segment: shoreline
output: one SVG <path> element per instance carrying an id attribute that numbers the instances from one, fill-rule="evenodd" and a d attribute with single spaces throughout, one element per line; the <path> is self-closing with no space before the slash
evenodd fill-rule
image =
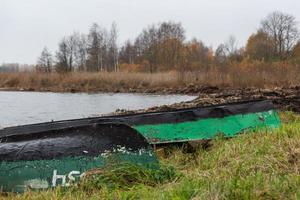
<path id="1" fill-rule="evenodd" d="M 187 102 L 176 103 L 172 105 L 167 105 L 146 109 L 150 111 L 157 110 L 186 108 L 213 105 L 224 103 L 229 103 L 241 101 L 264 99 L 272 100 L 274 103 L 277 109 L 284 110 L 290 110 L 296 112 L 300 112 L 300 86 L 286 87 L 278 87 L 269 89 L 251 88 L 235 88 L 225 87 L 221 88 L 213 86 L 202 86 L 190 84 L 190 85 L 184 87 L 176 88 L 155 88 L 148 90 L 137 88 L 110 90 L 77 91 L 71 90 L 53 90 L 47 89 L 37 90 L 30 88 L 0 88 L 0 91 L 21 92 L 47 92 L 70 93 L 91 93 L 89 94 L 98 93 L 128 93 L 150 95 L 191 95 L 196 97 L 194 100 Z M 130 111 L 123 111 L 126 112 L 132 112 Z"/>
<path id="2" fill-rule="evenodd" d="M 65 93 L 127 93 L 146 94 L 169 95 L 173 95 L 171 94 L 178 95 L 197 95 L 200 93 L 209 93 L 225 89 L 230 89 L 230 87 L 225 87 L 220 89 L 219 87 L 211 86 L 200 86 L 192 84 L 190 84 L 190 85 L 178 87 L 160 87 L 150 88 L 146 87 L 126 88 L 127 87 L 114 89 L 112 88 L 100 88 L 89 89 L 71 88 L 67 87 L 63 88 L 40 88 L 12 87 L 4 87 L 0 88 L 0 91 L 19 92 L 42 92 Z"/>
<path id="3" fill-rule="evenodd" d="M 271 100 L 274 104 L 276 109 L 280 111 L 291 111 L 295 112 L 300 113 L 300 86 L 285 88 L 263 89 L 248 88 L 236 89 L 229 88 L 225 89 L 217 89 L 219 90 L 197 93 L 197 97 L 193 100 L 184 102 L 177 103 L 170 105 L 158 106 L 146 109 L 142 109 L 133 111 L 129 110 L 118 110 L 115 112 L 109 114 L 130 114 L 144 112 L 170 111 L 178 109 L 189 108 L 222 104 L 239 102 L 253 100 L 260 100 L 264 99 L 267 100 Z"/>

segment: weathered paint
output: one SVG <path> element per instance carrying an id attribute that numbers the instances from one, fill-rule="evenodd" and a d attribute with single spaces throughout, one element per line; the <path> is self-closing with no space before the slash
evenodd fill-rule
<path id="1" fill-rule="evenodd" d="M 223 134 L 227 137 L 231 137 L 246 130 L 258 128 L 276 128 L 281 124 L 277 112 L 273 110 L 273 104 L 267 100 L 259 102 L 247 102 L 240 104 L 221 105 L 199 108 L 184 109 L 175 111 L 137 114 L 103 118 L 83 119 L 14 127 L 0 130 L 0 186 L 5 191 L 13 191 L 22 192 L 25 188 L 40 189 L 61 185 L 66 186 L 70 183 L 79 179 L 86 170 L 103 167 L 107 162 L 118 162 L 123 161 L 146 165 L 157 164 L 158 162 L 155 155 L 153 155 L 149 143 L 154 144 L 181 142 L 213 138 L 218 134 Z M 120 145 L 126 149 L 123 153 L 114 150 Z M 108 161 L 107 155 L 114 160 Z M 150 149 L 145 152 L 141 149 Z"/>
<path id="2" fill-rule="evenodd" d="M 226 117 L 220 118 L 213 118 L 203 119 L 178 123 L 158 124 L 132 126 L 144 136 L 150 144 L 169 143 L 196 140 L 206 139 L 210 139 L 214 138 L 218 134 L 223 134 L 227 137 L 231 137 L 245 130 L 260 128 L 266 127 L 273 128 L 279 127 L 280 121 L 277 111 L 271 110 L 270 111 L 254 113 L 231 115 Z"/>
<path id="3" fill-rule="evenodd" d="M 37 189 L 44 189 L 57 186 L 58 185 L 67 186 L 72 182 L 77 181 L 82 174 L 91 169 L 100 168 L 109 163 L 129 162 L 147 167 L 158 165 L 158 161 L 151 147 L 144 137 L 134 129 L 124 124 L 109 123 L 103 124 L 96 124 L 65 128 L 60 130 L 43 132 L 39 134 L 32 134 L 13 136 L 9 136 L 0 138 L 0 190 L 7 191 L 23 192 L 26 188 Z"/>
<path id="4" fill-rule="evenodd" d="M 233 115 L 256 113 L 269 111 L 274 109 L 274 106 L 271 101 L 264 100 L 262 101 L 257 101 L 239 102 L 228 104 L 222 104 L 210 106 L 181 109 L 168 111 L 156 112 L 138 113 L 134 114 L 88 118 L 69 120 L 59 121 L 25 125 L 0 129 L 0 138 L 14 136 L 22 136 L 35 134 L 40 135 L 50 135 L 54 132 L 60 132 L 64 129 L 72 127 L 75 132 L 79 127 L 97 124 L 103 124 L 107 123 L 114 124 L 125 124 L 129 126 L 135 126 L 159 124 L 178 123 L 183 122 L 196 121 L 201 119 L 222 118 Z M 102 126 L 103 132 L 108 132 Z M 125 129 L 119 127 L 118 130 Z"/>
<path id="5" fill-rule="evenodd" d="M 142 150 L 136 153 L 128 152 L 108 154 L 96 157 L 86 157 L 82 156 L 78 157 L 71 157 L 49 160 L 20 161 L 12 162 L 0 162 L 0 186 L 2 187 L 2 191 L 22 192 L 27 189 L 45 189 L 57 186 L 68 186 L 72 183 L 78 181 L 86 171 L 93 169 L 102 167 L 109 162 L 129 162 L 139 164 L 148 167 L 158 167 L 158 160 L 151 150 Z"/>

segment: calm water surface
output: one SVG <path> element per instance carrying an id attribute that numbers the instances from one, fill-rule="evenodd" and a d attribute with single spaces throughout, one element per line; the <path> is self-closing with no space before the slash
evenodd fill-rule
<path id="1" fill-rule="evenodd" d="M 0 91 L 0 128 L 11 126 L 44 122 L 55 120 L 59 120 L 79 118 L 88 117 L 113 112 L 117 109 L 126 109 L 130 110 L 147 108 L 155 106 L 170 104 L 177 103 L 175 102 L 189 101 L 195 98 L 194 96 L 180 95 L 153 95 L 131 94 L 115 94 L 99 93 L 95 94 L 79 93 L 74 94 L 70 93 L 32 92 L 14 92 Z"/>

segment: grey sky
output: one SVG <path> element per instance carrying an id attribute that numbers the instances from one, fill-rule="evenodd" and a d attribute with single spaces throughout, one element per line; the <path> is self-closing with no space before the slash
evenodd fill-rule
<path id="1" fill-rule="evenodd" d="M 202 40 L 208 45 L 215 47 L 220 43 L 227 39 L 230 34 L 235 35 L 240 45 L 245 43 L 249 35 L 255 31 L 258 27 L 261 19 L 271 12 L 276 10 L 286 12 L 293 15 L 300 21 L 300 0 L 0 0 L 0 62 L 4 62 L 35 63 L 38 56 L 44 46 L 48 46 L 51 51 L 55 52 L 59 40 L 64 36 L 70 34 L 74 31 L 84 32 L 88 32 L 89 27 L 94 21 L 105 27 L 109 28 L 113 21 L 117 21 L 119 32 L 119 43 L 123 42 L 127 39 L 131 39 L 138 35 L 143 28 L 153 23 L 172 20 L 172 21 L 181 22 L 186 30 L 186 34 L 188 38 L 195 37 Z"/>

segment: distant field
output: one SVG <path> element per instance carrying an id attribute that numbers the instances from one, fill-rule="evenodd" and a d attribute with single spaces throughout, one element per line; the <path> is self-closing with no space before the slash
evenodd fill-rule
<path id="1" fill-rule="evenodd" d="M 234 66 L 227 67 L 212 67 L 198 71 L 190 72 L 180 72 L 176 71 L 153 73 L 154 74 L 139 72 L 100 72 L 96 73 L 82 72 L 76 72 L 65 74 L 60 74 L 54 73 L 50 74 L 29 72 L 15 73 L 0 73 L 0 89 L 15 90 L 45 91 L 66 92 L 137 92 L 160 93 L 173 93 L 184 92 L 186 87 L 191 85 L 204 86 L 210 86 L 238 88 L 252 87 L 259 88 L 289 87 L 290 86 L 300 85 L 300 67 L 291 65 L 284 66 L 280 65 L 268 66 L 260 65 Z"/>
<path id="2" fill-rule="evenodd" d="M 72 187 L 68 189 L 57 189 L 53 191 L 39 192 L 29 192 L 22 195 L 8 195 L 6 199 L 108 199 L 202 199 L 300 199 L 300 116 L 289 112 L 280 113 L 283 126 L 277 130 L 269 131 L 263 131 L 241 135 L 235 138 L 231 139 L 218 138 L 212 141 L 210 146 L 206 149 L 199 149 L 194 153 L 185 153 L 183 149 L 177 147 L 169 148 L 167 157 L 160 161 L 164 167 L 161 171 L 151 171 L 131 166 L 111 168 L 86 180 L 77 187 Z"/>

